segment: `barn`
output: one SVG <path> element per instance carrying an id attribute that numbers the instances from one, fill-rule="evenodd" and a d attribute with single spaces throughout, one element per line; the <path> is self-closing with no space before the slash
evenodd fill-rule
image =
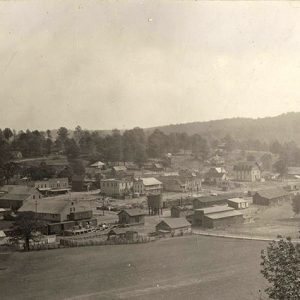
<path id="1" fill-rule="evenodd" d="M 191 232 L 191 224 L 184 218 L 165 218 L 156 225 L 156 232 L 161 235 L 169 234 L 172 236 L 178 236 L 186 234 Z"/>
<path id="2" fill-rule="evenodd" d="M 237 211 L 233 210 L 231 211 L 227 211 L 216 213 L 215 213 L 204 215 L 203 220 L 203 227 L 208 228 L 224 228 L 230 226 L 239 224 L 243 224 L 244 221 L 243 214 Z"/>
<path id="3" fill-rule="evenodd" d="M 125 209 L 118 213 L 119 220 L 119 224 L 136 225 L 143 225 L 145 222 L 145 213 L 139 209 Z"/>
<path id="4" fill-rule="evenodd" d="M 270 189 L 267 189 L 258 191 L 254 194 L 253 199 L 253 204 L 261 205 L 265 205 L 266 206 L 274 204 L 278 204 L 282 201 L 290 200 L 291 196 L 288 192 L 281 188 L 274 188 Z"/>

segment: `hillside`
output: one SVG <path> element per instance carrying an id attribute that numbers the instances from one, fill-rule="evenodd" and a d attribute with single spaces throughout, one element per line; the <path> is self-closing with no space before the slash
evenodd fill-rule
<path id="1" fill-rule="evenodd" d="M 276 139 L 282 142 L 294 140 L 298 144 L 300 144 L 300 112 L 291 112 L 274 117 L 270 117 L 254 119 L 248 118 L 237 118 L 217 120 L 205 122 L 197 122 L 164 126 L 145 129 L 149 133 L 157 128 L 167 134 L 174 132 L 185 132 L 190 135 L 197 133 L 208 137 L 210 136 L 220 138 L 228 134 L 232 135 L 234 138 L 243 139 L 257 139 L 268 142 Z"/>

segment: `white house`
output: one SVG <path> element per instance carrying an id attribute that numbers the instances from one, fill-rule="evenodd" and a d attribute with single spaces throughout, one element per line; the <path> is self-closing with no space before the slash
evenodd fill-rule
<path id="1" fill-rule="evenodd" d="M 153 177 L 149 178 L 143 178 L 135 179 L 133 183 L 133 187 L 134 193 L 138 193 L 142 195 L 146 194 L 155 193 L 161 193 L 163 185 L 160 181 Z"/>

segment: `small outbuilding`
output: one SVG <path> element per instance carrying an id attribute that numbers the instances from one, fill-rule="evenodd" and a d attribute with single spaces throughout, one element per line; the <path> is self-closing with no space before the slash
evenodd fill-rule
<path id="1" fill-rule="evenodd" d="M 119 224 L 136 225 L 143 225 L 145 222 L 145 215 L 146 215 L 142 210 L 138 209 L 125 209 L 118 213 L 119 220 Z"/>
<path id="2" fill-rule="evenodd" d="M 108 236 L 108 240 L 117 239 L 121 239 L 131 241 L 138 241 L 138 233 L 137 231 L 129 230 L 125 228 L 114 228 L 109 231 L 107 235 Z"/>
<path id="3" fill-rule="evenodd" d="M 184 218 L 165 218 L 156 225 L 156 232 L 161 235 L 169 234 L 172 236 L 178 236 L 186 234 L 191 232 L 191 224 Z"/>
<path id="4" fill-rule="evenodd" d="M 228 206 L 238 210 L 240 209 L 244 209 L 249 207 L 249 202 L 244 199 L 240 198 L 233 198 L 228 200 Z"/>

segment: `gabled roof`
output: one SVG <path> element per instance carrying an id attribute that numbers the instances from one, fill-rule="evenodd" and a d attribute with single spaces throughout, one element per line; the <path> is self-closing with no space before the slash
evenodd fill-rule
<path id="1" fill-rule="evenodd" d="M 196 201 L 203 203 L 207 203 L 217 201 L 223 201 L 240 196 L 243 193 L 226 193 L 215 196 L 205 196 L 199 197 L 194 199 L 193 202 Z"/>
<path id="2" fill-rule="evenodd" d="M 175 229 L 180 228 L 191 226 L 191 224 L 184 218 L 166 218 L 164 219 L 155 226 L 157 226 L 161 223 L 163 222 L 164 223 L 171 229 Z"/>
<path id="3" fill-rule="evenodd" d="M 113 169 L 115 171 L 126 171 L 127 170 L 126 166 L 114 166 Z"/>
<path id="4" fill-rule="evenodd" d="M 290 194 L 283 189 L 278 187 L 279 188 L 275 188 L 263 190 L 257 191 L 256 194 L 257 194 L 264 198 L 269 199 L 273 199 L 281 197 L 284 197 L 289 195 Z"/>
<path id="5" fill-rule="evenodd" d="M 4 231 L 0 230 L 0 238 L 2 238 L 6 237 L 6 233 L 5 235 Z"/>
<path id="6" fill-rule="evenodd" d="M 37 189 L 26 185 L 4 185 L 4 186 L 0 188 L 0 191 L 7 193 L 16 194 L 32 194 L 37 192 Z"/>
<path id="7" fill-rule="evenodd" d="M 121 211 L 118 214 L 118 215 L 124 212 L 128 214 L 130 216 L 141 216 L 146 215 L 142 210 L 138 209 L 125 209 Z"/>
<path id="8" fill-rule="evenodd" d="M 241 162 L 234 165 L 233 170 L 240 171 L 251 171 L 253 169 L 259 169 L 259 165 L 257 163 L 249 162 Z"/>
<path id="9" fill-rule="evenodd" d="M 290 175 L 300 175 L 300 167 L 288 167 L 287 174 Z"/>
<path id="10" fill-rule="evenodd" d="M 90 167 L 94 167 L 99 168 L 103 167 L 105 164 L 103 162 L 99 161 L 96 162 L 90 165 Z"/>
<path id="11" fill-rule="evenodd" d="M 230 217 L 239 216 L 243 216 L 243 214 L 237 211 L 233 210 L 232 211 L 228 211 L 222 212 L 211 214 L 205 215 L 207 218 L 212 219 L 221 219 Z"/>
<path id="12" fill-rule="evenodd" d="M 153 177 L 148 177 L 150 178 L 140 178 L 145 186 L 148 186 L 161 184 L 163 183 L 161 182 L 160 181 Z"/>
<path id="13" fill-rule="evenodd" d="M 47 213 L 58 214 L 62 212 L 67 206 L 69 206 L 72 200 L 59 198 L 55 198 L 55 197 L 52 198 L 48 197 L 50 198 L 45 198 L 39 201 L 38 202 L 34 200 L 30 200 L 24 203 L 22 207 L 19 210 L 19 212 L 25 212 L 30 211 L 40 213 Z"/>
<path id="14" fill-rule="evenodd" d="M 233 211 L 234 209 L 234 208 L 227 206 L 223 205 L 225 206 L 216 206 L 210 207 L 199 209 L 195 209 L 195 211 L 203 211 L 203 212 L 205 215 L 210 214 L 218 213 L 228 211 Z"/>
<path id="15" fill-rule="evenodd" d="M 23 201 L 29 198 L 30 196 L 31 198 L 31 194 L 16 194 L 10 193 L 6 193 L 0 196 L 0 200 L 4 200 L 17 201 Z"/>

